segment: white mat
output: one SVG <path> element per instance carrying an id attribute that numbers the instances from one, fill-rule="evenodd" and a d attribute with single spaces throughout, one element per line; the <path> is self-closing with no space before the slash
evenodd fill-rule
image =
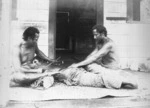
<path id="1" fill-rule="evenodd" d="M 146 88 L 133 90 L 127 89 L 122 89 L 116 90 L 112 89 L 100 88 L 87 87 L 71 86 L 67 86 L 63 84 L 56 84 L 50 88 L 46 90 L 37 90 L 29 88 L 18 87 L 12 88 L 10 90 L 10 100 L 21 101 L 35 101 L 48 100 L 65 99 L 90 99 L 101 98 L 107 96 L 141 96 L 150 95 L 150 93 L 149 89 L 144 89 Z"/>

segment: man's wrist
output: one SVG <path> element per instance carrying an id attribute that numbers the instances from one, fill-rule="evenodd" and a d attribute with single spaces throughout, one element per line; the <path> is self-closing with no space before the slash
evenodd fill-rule
<path id="1" fill-rule="evenodd" d="M 83 66 L 81 65 L 83 64 L 79 63 L 75 65 L 77 66 L 75 67 L 78 67 Z"/>

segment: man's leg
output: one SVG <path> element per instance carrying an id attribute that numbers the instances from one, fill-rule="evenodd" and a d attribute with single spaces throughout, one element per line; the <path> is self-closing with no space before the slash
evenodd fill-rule
<path id="1" fill-rule="evenodd" d="M 121 70 L 116 70 L 110 69 L 103 67 L 102 66 L 95 63 L 88 65 L 86 69 L 91 72 L 94 73 L 98 74 L 102 74 L 103 79 L 105 83 L 105 86 L 108 88 L 121 88 L 119 87 L 128 88 L 134 89 L 138 88 L 137 79 L 138 78 L 134 77 L 134 75 L 129 72 Z"/>
<path id="2" fill-rule="evenodd" d="M 122 88 L 127 88 L 136 89 L 138 86 L 137 82 L 137 78 L 131 73 L 126 71 L 120 70 L 109 70 L 104 72 L 103 71 L 102 77 L 103 75 L 103 80 L 105 84 L 106 87 L 109 88 L 119 88 L 117 89 Z"/>
<path id="3" fill-rule="evenodd" d="M 15 72 L 17 73 L 13 73 L 11 76 L 11 81 L 10 79 L 11 83 L 10 81 L 10 86 L 19 86 L 24 85 L 28 86 L 36 80 L 42 77 L 49 75 L 48 73 L 29 73 L 25 74 L 27 73 Z"/>
<path id="4" fill-rule="evenodd" d="M 65 70 L 64 70 L 62 74 L 64 74 L 65 78 L 66 78 L 64 82 L 68 85 L 75 85 L 82 86 L 97 87 L 104 88 L 102 87 L 111 88 L 115 88 L 117 89 L 121 87 L 122 81 L 121 79 L 118 79 L 118 75 L 117 77 L 115 73 L 114 75 L 113 72 L 107 72 L 105 71 L 100 73 L 99 71 L 94 71 L 98 73 L 90 72 L 89 72 L 85 70 L 82 68 L 69 68 Z"/>
<path id="5" fill-rule="evenodd" d="M 123 76 L 122 80 L 123 78 L 122 85 L 122 86 L 120 87 L 125 88 L 137 89 L 138 88 L 138 84 L 137 77 L 133 74 L 126 71 L 120 71 L 121 76 Z"/>
<path id="6" fill-rule="evenodd" d="M 63 82 L 68 85 L 81 86 L 97 87 L 104 87 L 104 85 L 102 79 L 101 74 L 97 74 L 89 72 L 88 73 L 85 69 L 81 68 L 69 68 L 65 69 L 61 74 L 65 77 L 62 78 L 65 78 Z"/>

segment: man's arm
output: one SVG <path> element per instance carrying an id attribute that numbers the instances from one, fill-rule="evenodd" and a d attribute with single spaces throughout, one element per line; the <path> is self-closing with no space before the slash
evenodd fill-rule
<path id="1" fill-rule="evenodd" d="M 36 52 L 37 56 L 44 60 L 49 61 L 47 62 L 52 62 L 54 60 L 52 60 L 45 55 L 38 47 L 36 43 Z"/>
<path id="2" fill-rule="evenodd" d="M 87 65 L 91 63 L 92 63 L 98 59 L 103 57 L 105 55 L 110 51 L 112 47 L 112 43 L 108 43 L 106 44 L 98 51 L 96 51 L 98 52 L 90 56 L 84 60 L 76 64 L 71 65 L 70 67 L 78 67 Z"/>

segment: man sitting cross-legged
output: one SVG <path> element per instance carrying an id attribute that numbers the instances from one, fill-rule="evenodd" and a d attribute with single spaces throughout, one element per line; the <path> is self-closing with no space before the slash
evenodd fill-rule
<path id="1" fill-rule="evenodd" d="M 23 36 L 23 40 L 17 47 L 16 45 L 13 51 L 13 56 L 12 71 L 11 77 L 10 86 L 31 86 L 36 87 L 40 85 L 41 84 L 45 84 L 44 81 L 46 81 L 49 83 L 45 83 L 48 85 L 45 85 L 46 87 L 47 88 L 51 86 L 53 84 L 54 80 L 54 79 L 51 75 L 52 73 L 46 71 L 42 68 L 40 68 L 38 62 L 37 62 L 34 60 L 35 56 L 49 63 L 54 62 L 46 56 L 38 47 L 37 42 L 39 38 L 39 33 L 40 33 L 38 29 L 34 27 L 29 27 L 24 31 Z"/>

